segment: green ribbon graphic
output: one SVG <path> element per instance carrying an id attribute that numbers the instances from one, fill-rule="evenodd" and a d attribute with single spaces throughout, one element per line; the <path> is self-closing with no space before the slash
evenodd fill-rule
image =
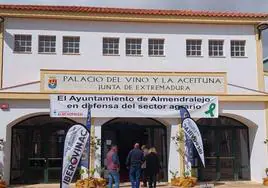
<path id="1" fill-rule="evenodd" d="M 214 117 L 214 111 L 216 107 L 216 104 L 215 103 L 211 103 L 208 110 L 204 113 L 207 114 L 211 115 L 210 116 L 210 117 Z"/>

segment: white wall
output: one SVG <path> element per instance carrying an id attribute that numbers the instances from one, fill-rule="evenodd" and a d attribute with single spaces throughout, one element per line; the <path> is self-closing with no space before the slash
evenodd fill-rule
<path id="1" fill-rule="evenodd" d="M 252 92 L 245 88 L 257 89 L 256 46 L 254 31 L 253 26 L 243 25 L 209 25 L 165 23 L 143 23 L 121 22 L 102 22 L 67 20 L 52 20 L 8 18 L 5 22 L 4 46 L 3 87 L 7 87 L 34 81 L 40 80 L 40 69 L 60 69 L 101 70 L 157 71 L 196 72 L 228 72 L 227 76 L 229 85 L 228 90 L 231 93 L 245 93 Z M 13 53 L 14 38 L 14 34 L 32 34 L 32 54 L 23 54 Z M 52 55 L 38 54 L 38 35 L 56 35 L 57 45 L 56 54 Z M 80 55 L 62 55 L 62 36 L 80 36 Z M 102 37 L 120 37 L 120 56 L 102 56 Z M 165 57 L 148 57 L 147 46 L 147 38 L 161 38 L 165 39 Z M 132 57 L 126 56 L 124 51 L 125 41 L 126 37 L 142 38 L 142 57 Z M 186 39 L 203 39 L 203 57 L 186 57 Z M 224 39 L 224 58 L 212 58 L 208 57 L 208 39 Z M 230 39 L 238 40 L 246 40 L 246 58 L 230 58 Z"/>

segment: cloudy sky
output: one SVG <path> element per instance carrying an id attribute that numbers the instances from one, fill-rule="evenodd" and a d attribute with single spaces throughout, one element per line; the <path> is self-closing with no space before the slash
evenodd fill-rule
<path id="1" fill-rule="evenodd" d="M 0 0 L 0 3 L 11 4 L 41 4 L 62 5 L 93 6 L 116 7 L 141 8 L 146 8 L 169 9 L 183 9 L 204 10 L 229 11 L 252 12 L 259 12 L 268 13 L 268 0 L 71 0 L 67 0 L 69 1 L 63 0 Z M 265 31 L 264 36 L 264 56 L 268 58 L 268 31 Z"/>

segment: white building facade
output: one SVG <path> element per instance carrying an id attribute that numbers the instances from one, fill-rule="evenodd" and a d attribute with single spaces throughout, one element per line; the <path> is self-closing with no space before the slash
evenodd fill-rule
<path id="1" fill-rule="evenodd" d="M 206 168 L 202 167 L 199 161 L 194 164 L 199 181 L 216 180 L 250 180 L 260 182 L 265 175 L 265 169 L 268 165 L 267 147 L 263 142 L 267 138 L 268 110 L 268 97 L 264 86 L 268 84 L 262 69 L 261 40 L 255 26 L 268 18 L 266 14 L 217 13 L 172 11 L 134 10 L 129 9 L 60 7 L 46 6 L 20 6 L 0 5 L 0 14 L 3 18 L 1 25 L 1 42 L 0 101 L 1 107 L 0 114 L 1 120 L 0 137 L 3 141 L 2 161 L 4 179 L 11 184 L 24 183 L 46 183 L 59 181 L 63 139 L 69 127 L 77 122 L 85 125 L 86 118 L 50 118 L 50 102 L 49 98 L 50 94 L 95 95 L 146 96 L 150 94 L 158 96 L 208 96 L 217 97 L 219 102 L 219 118 L 195 118 L 203 138 L 206 164 Z M 91 160 L 93 167 L 103 166 L 107 148 L 112 144 L 119 144 L 121 163 L 134 142 L 156 147 L 159 152 L 162 168 L 162 181 L 169 181 L 172 177 L 170 171 L 181 171 L 183 166 L 176 146 L 172 139 L 179 131 L 181 122 L 180 117 L 122 116 L 119 112 L 117 116 L 94 117 L 93 109 L 92 134 L 102 141 L 100 147 L 95 151 L 96 155 Z M 163 76 L 186 75 L 211 76 L 223 78 L 223 83 L 218 87 L 206 84 L 200 86 L 196 82 L 189 90 L 185 87 L 175 91 L 149 93 L 150 89 L 130 92 L 112 87 L 99 91 L 75 85 L 77 81 L 71 79 L 70 83 L 57 90 L 45 87 L 56 80 L 47 80 L 46 74 L 66 74 L 75 75 L 128 75 L 150 75 Z M 127 169 L 121 169 L 121 180 L 127 182 Z"/>

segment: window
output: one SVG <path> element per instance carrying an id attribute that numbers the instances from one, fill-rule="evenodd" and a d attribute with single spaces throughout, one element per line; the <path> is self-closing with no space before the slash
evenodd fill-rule
<path id="1" fill-rule="evenodd" d="M 41 53 L 55 53 L 56 51 L 56 36 L 39 36 L 39 45 L 38 52 Z"/>
<path id="2" fill-rule="evenodd" d="M 245 57 L 245 43 L 247 43 L 243 40 L 232 40 L 231 43 L 231 57 Z"/>
<path id="3" fill-rule="evenodd" d="M 119 38 L 103 38 L 103 55 L 119 55 Z"/>
<path id="4" fill-rule="evenodd" d="M 186 40 L 186 55 L 189 56 L 201 56 L 202 52 L 201 54 L 201 50 L 202 40 Z"/>
<path id="5" fill-rule="evenodd" d="M 15 35 L 14 37 L 15 41 L 14 46 L 14 52 L 27 53 L 31 52 L 32 40 L 32 36 L 30 35 Z"/>
<path id="6" fill-rule="evenodd" d="M 149 56 L 163 56 L 164 54 L 164 39 L 149 39 L 148 44 L 148 52 Z"/>
<path id="7" fill-rule="evenodd" d="M 63 37 L 63 54 L 79 54 L 80 38 L 81 37 Z"/>
<path id="8" fill-rule="evenodd" d="M 126 39 L 126 55 L 141 55 L 141 47 L 142 39 L 136 39 L 132 38 L 134 39 Z"/>
<path id="9" fill-rule="evenodd" d="M 209 56 L 214 57 L 222 57 L 223 55 L 223 47 L 224 41 L 222 40 L 209 40 Z"/>

